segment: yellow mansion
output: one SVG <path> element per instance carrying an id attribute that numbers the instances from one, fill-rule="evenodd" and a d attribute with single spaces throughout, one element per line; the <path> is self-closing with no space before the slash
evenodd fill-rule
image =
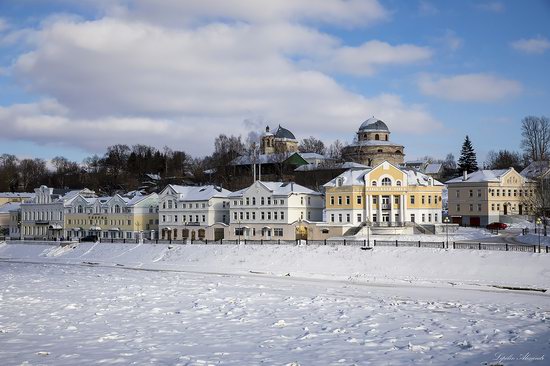
<path id="1" fill-rule="evenodd" d="M 442 222 L 442 192 L 444 185 L 438 181 L 426 175 L 413 170 L 405 170 L 385 161 L 372 168 L 356 170 L 348 170 L 324 185 L 326 192 L 326 205 L 325 220 L 329 223 L 359 225 L 366 223 L 376 226 L 403 226 L 407 223 L 430 224 L 437 224 Z"/>

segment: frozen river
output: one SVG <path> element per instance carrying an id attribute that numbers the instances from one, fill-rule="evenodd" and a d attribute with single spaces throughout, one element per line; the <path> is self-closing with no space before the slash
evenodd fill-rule
<path id="1" fill-rule="evenodd" d="M 550 359 L 549 332 L 550 303 L 548 295 L 484 290 L 372 285 L 282 277 L 199 274 L 51 264 L 0 263 L 0 357 L 3 365 L 38 364 L 59 365 L 116 364 L 187 365 L 220 364 L 228 365 L 287 364 L 314 365 L 355 364 L 392 365 L 425 364 L 479 364 L 510 355 L 517 359 L 502 364 L 525 364 L 519 356 L 529 353 L 533 364 L 547 365 Z"/>

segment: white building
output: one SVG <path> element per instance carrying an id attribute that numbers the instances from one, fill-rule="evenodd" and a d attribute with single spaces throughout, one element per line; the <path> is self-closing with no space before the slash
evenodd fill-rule
<path id="1" fill-rule="evenodd" d="M 206 236 L 206 229 L 216 223 L 229 224 L 229 202 L 228 197 L 231 192 L 223 188 L 211 185 L 205 186 L 190 186 L 168 185 L 159 195 L 159 222 L 160 238 L 169 240 L 188 239 L 204 239 Z"/>
<path id="2" fill-rule="evenodd" d="M 277 239 L 294 240 L 296 236 L 295 229 L 296 225 L 291 225 L 301 221 L 317 222 L 322 220 L 323 204 L 323 197 L 320 193 L 294 183 L 256 181 L 252 186 L 235 192 L 229 195 L 230 203 L 230 221 L 231 225 L 230 238 L 265 239 Z"/>
<path id="3" fill-rule="evenodd" d="M 30 200 L 21 204 L 21 238 L 42 239 L 58 239 L 63 236 L 65 208 L 69 206 L 74 199 L 80 195 L 86 197 L 95 197 L 95 193 L 87 189 L 68 191 L 49 188 L 45 185 L 35 189 L 35 197 Z"/>

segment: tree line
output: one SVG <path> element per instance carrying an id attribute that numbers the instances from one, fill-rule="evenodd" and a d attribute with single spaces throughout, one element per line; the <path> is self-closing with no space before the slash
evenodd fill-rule
<path id="1" fill-rule="evenodd" d="M 41 185 L 63 188 L 76 188 L 87 187 L 101 194 L 110 194 L 140 189 L 151 191 L 157 191 L 169 183 L 182 184 L 218 184 L 230 189 L 239 189 L 244 187 L 249 180 L 236 176 L 230 162 L 240 156 L 252 156 L 259 153 L 259 133 L 252 132 L 246 137 L 221 134 L 214 139 L 214 150 L 211 155 L 199 158 L 193 157 L 186 152 L 165 147 L 160 150 L 154 147 L 142 144 L 130 146 L 123 144 L 108 146 L 104 155 L 93 155 L 86 158 L 80 163 L 61 156 L 54 157 L 48 165 L 45 160 L 37 158 L 19 158 L 11 154 L 0 155 L 0 192 L 28 192 Z M 487 160 L 481 166 L 486 169 L 502 169 L 512 167 L 519 171 L 533 161 L 550 159 L 550 120 L 546 117 L 527 116 L 521 121 L 521 151 L 502 150 L 489 152 Z M 430 162 L 443 164 L 442 181 L 461 174 L 464 170 L 472 172 L 478 169 L 477 157 L 471 139 L 466 135 L 458 162 L 453 154 L 449 154 L 443 159 L 437 159 L 427 156 L 422 159 Z M 346 143 L 337 140 L 327 147 L 323 141 L 311 136 L 300 141 L 299 152 L 313 152 L 330 157 L 333 162 L 342 162 L 342 151 Z"/>

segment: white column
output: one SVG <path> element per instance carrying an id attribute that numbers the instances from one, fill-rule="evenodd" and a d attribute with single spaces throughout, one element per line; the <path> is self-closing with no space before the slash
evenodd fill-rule
<path id="1" fill-rule="evenodd" d="M 378 222 L 382 222 L 382 195 L 378 195 L 378 202 L 377 200 L 378 206 L 378 216 L 377 218 Z"/>
<path id="2" fill-rule="evenodd" d="M 365 220 L 372 222 L 372 218 L 371 211 L 372 209 L 371 196 L 367 194 L 365 194 L 365 201 L 366 199 L 365 206 Z"/>
<path id="3" fill-rule="evenodd" d="M 406 220 L 405 212 L 406 198 L 405 194 L 401 194 L 400 201 L 400 219 L 403 224 Z"/>
<path id="4" fill-rule="evenodd" d="M 392 194 L 391 193 L 389 197 L 390 209 L 390 216 L 389 221 L 390 223 L 394 222 L 395 218 L 394 217 L 394 195 Z"/>

